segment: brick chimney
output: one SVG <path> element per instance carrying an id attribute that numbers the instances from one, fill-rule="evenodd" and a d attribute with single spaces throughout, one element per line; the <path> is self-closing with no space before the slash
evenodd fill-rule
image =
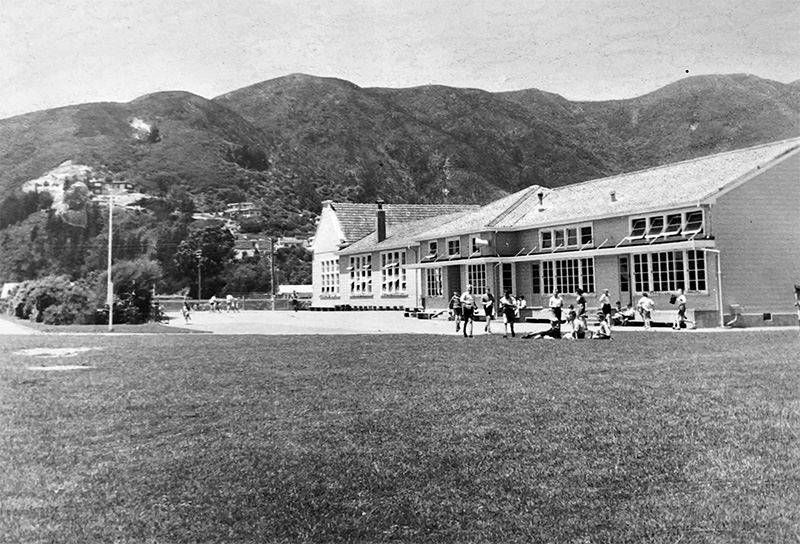
<path id="1" fill-rule="evenodd" d="M 376 226 L 377 234 L 377 238 L 378 242 L 383 242 L 386 238 L 386 213 L 383 207 L 384 201 L 381 199 L 376 200 L 377 208 Z"/>

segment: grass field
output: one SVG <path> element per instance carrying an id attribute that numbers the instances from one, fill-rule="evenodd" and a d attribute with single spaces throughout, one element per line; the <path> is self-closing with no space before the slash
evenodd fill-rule
<path id="1" fill-rule="evenodd" d="M 612 342 L 539 341 L 490 337 L 399 336 L 301 337 L 190 335 L 0 337 L 0 541 L 33 543 L 143 542 L 164 543 L 215 542 L 573 542 L 797 542 L 800 538 L 800 342 L 795 331 L 727 333 L 619 333 Z M 71 357 L 45 359 L 18 353 L 25 348 L 97 347 Z M 72 371 L 30 370 L 55 364 L 88 365 L 91 369 Z"/>

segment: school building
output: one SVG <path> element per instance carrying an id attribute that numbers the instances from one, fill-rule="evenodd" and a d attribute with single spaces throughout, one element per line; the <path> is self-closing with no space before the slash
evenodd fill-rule
<path id="1" fill-rule="evenodd" d="M 326 203 L 315 239 L 313 307 L 408 307 L 445 308 L 452 293 L 471 285 L 477 295 L 491 288 L 498 296 L 505 288 L 525 297 L 533 311 L 545 306 L 556 287 L 568 296 L 581 287 L 592 308 L 604 288 L 623 305 L 634 305 L 644 291 L 656 301 L 656 320 L 670 321 L 676 312 L 668 298 L 679 288 L 686 289 L 690 311 L 699 327 L 784 325 L 797 324 L 792 286 L 800 283 L 800 139 L 791 139 L 553 189 L 535 185 L 481 207 L 455 207 L 422 217 L 388 221 L 386 215 L 392 206 Z M 346 228 L 331 220 L 331 207 L 358 207 L 362 230 L 345 233 Z"/>

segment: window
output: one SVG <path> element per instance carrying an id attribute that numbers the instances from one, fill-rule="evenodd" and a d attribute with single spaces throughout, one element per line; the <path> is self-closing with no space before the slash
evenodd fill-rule
<path id="1" fill-rule="evenodd" d="M 659 236 L 662 232 L 664 228 L 664 216 L 653 216 L 648 219 L 648 229 L 646 234 L 647 238 L 651 238 Z"/>
<path id="2" fill-rule="evenodd" d="M 630 292 L 630 279 L 629 264 L 629 260 L 627 256 L 620 256 L 619 259 L 620 285 L 620 292 Z"/>
<path id="3" fill-rule="evenodd" d="M 557 230 L 553 232 L 554 238 L 555 249 L 557 249 L 565 247 L 565 243 L 564 232 L 563 230 Z"/>
<path id="4" fill-rule="evenodd" d="M 542 231 L 541 234 L 541 249 L 543 250 L 552 248 L 552 242 L 553 236 L 551 231 Z"/>
<path id="5" fill-rule="evenodd" d="M 656 292 L 668 292 L 676 290 L 684 285 L 684 277 L 683 252 L 677 251 L 651 253 L 652 289 Z"/>
<path id="6" fill-rule="evenodd" d="M 486 290 L 486 268 L 484 264 L 477 264 L 473 265 L 468 265 L 467 270 L 467 282 L 473 286 L 473 294 L 483 294 Z"/>
<path id="7" fill-rule="evenodd" d="M 701 251 L 690 250 L 686 252 L 687 272 L 687 279 L 688 277 L 687 287 L 689 291 L 697 291 L 701 292 L 707 290 L 706 279 L 706 274 L 705 253 Z"/>
<path id="8" fill-rule="evenodd" d="M 578 248 L 591 243 L 593 239 L 593 230 L 591 225 L 585 225 L 556 229 L 546 230 L 540 231 L 540 246 L 542 250 L 568 248 Z"/>
<path id="9" fill-rule="evenodd" d="M 694 236 L 702 233 L 704 228 L 703 213 L 701 210 L 686 213 L 686 217 L 684 233 L 685 236 Z"/>
<path id="10" fill-rule="evenodd" d="M 580 242 L 582 246 L 592 244 L 593 240 L 593 231 L 592 226 L 585 226 L 580 228 L 580 234 L 581 238 Z"/>
<path id="11" fill-rule="evenodd" d="M 480 248 L 477 243 L 478 238 L 479 239 L 478 235 L 470 238 L 471 244 L 471 254 L 481 253 L 480 252 Z"/>
<path id="12" fill-rule="evenodd" d="M 350 270 L 350 291 L 352 296 L 368 296 L 372 295 L 372 285 L 371 254 L 362 256 L 350 257 L 350 265 L 348 269 Z"/>
<path id="13" fill-rule="evenodd" d="M 705 254 L 700 251 L 688 250 L 686 251 L 672 251 L 633 255 L 634 271 L 634 290 L 639 293 L 644 292 L 673 292 L 680 288 L 684 288 L 688 291 L 703 292 L 707 291 Z"/>
<path id="14" fill-rule="evenodd" d="M 503 263 L 501 266 L 502 290 L 508 289 L 513 291 L 513 264 L 509 263 Z"/>
<path id="15" fill-rule="evenodd" d="M 532 290 L 533 294 L 541 294 L 541 268 L 539 262 L 532 262 Z"/>
<path id="16" fill-rule="evenodd" d="M 390 295 L 399 294 L 405 294 L 407 289 L 406 280 L 406 252 L 402 250 L 381 253 L 381 293 Z"/>
<path id="17" fill-rule="evenodd" d="M 443 297 L 442 270 L 441 266 L 436 268 L 429 268 L 425 270 L 426 286 L 426 297 Z"/>
<path id="18" fill-rule="evenodd" d="M 461 253 L 460 248 L 460 239 L 458 238 L 447 239 L 448 255 L 451 256 L 460 256 Z"/>
<path id="19" fill-rule="evenodd" d="M 566 239 L 567 237 L 567 247 L 574 247 L 578 245 L 578 228 L 568 228 L 566 230 L 567 234 Z"/>
<path id="20" fill-rule="evenodd" d="M 681 232 L 682 224 L 682 214 L 671 214 L 667 216 L 667 222 L 666 227 L 663 233 L 666 236 L 679 234 Z"/>
<path id="21" fill-rule="evenodd" d="M 324 298 L 339 297 L 339 260 L 337 259 L 322 261 L 321 264 L 321 297 Z"/>
<path id="22" fill-rule="evenodd" d="M 579 286 L 586 293 L 595 293 L 594 261 L 591 257 L 584 259 L 567 259 L 541 262 L 541 285 L 544 293 L 552 293 L 557 287 L 561 292 L 574 293 Z M 534 274 L 534 291 L 536 295 L 536 286 L 540 283 Z M 534 263 L 533 271 L 536 275 L 538 263 Z"/>
<path id="23" fill-rule="evenodd" d="M 429 242 L 428 243 L 428 254 L 431 258 L 435 258 L 437 256 L 438 252 L 438 242 L 436 241 L 431 241 Z"/>
<path id="24" fill-rule="evenodd" d="M 634 240 L 646 237 L 651 241 L 662 237 L 682 235 L 688 237 L 703 234 L 704 220 L 704 214 L 702 210 L 695 210 L 686 212 L 635 218 L 631 219 L 628 239 Z"/>
<path id="25" fill-rule="evenodd" d="M 634 285 L 635 291 L 641 293 L 650 291 L 649 282 L 649 262 L 646 255 L 635 254 L 633 255 L 634 269 Z"/>
<path id="26" fill-rule="evenodd" d="M 647 223 L 645 218 L 639 218 L 631 220 L 631 228 L 629 238 L 634 239 L 638 239 L 644 237 L 646 230 Z"/>

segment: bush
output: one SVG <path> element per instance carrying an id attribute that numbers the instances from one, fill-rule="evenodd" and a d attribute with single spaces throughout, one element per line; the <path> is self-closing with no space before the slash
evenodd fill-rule
<path id="1" fill-rule="evenodd" d="M 59 325 L 76 323 L 82 321 L 82 317 L 88 313 L 93 305 L 93 292 L 85 282 L 72 282 L 68 276 L 49 276 L 42 279 L 24 282 L 18 287 L 11 302 L 16 317 L 42 323 Z"/>

